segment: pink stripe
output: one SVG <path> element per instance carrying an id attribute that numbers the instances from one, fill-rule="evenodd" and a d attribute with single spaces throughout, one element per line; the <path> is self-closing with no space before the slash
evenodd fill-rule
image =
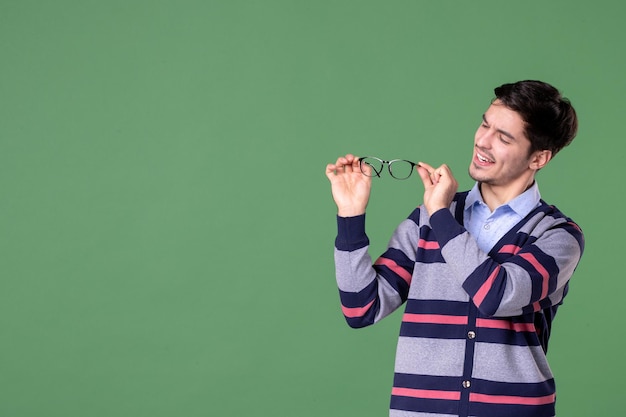
<path id="1" fill-rule="evenodd" d="M 499 253 L 506 253 L 515 255 L 516 254 L 521 250 L 521 247 L 511 244 L 507 244 L 509 245 L 505 245 L 500 249 Z"/>
<path id="2" fill-rule="evenodd" d="M 420 314 L 406 313 L 403 317 L 403 322 L 420 323 L 442 324 L 459 325 L 468 325 L 468 320 L 466 316 L 436 315 L 438 314 Z"/>
<path id="3" fill-rule="evenodd" d="M 342 307 L 342 311 L 346 318 L 353 318 L 362 317 L 367 312 L 374 302 L 374 300 L 373 300 L 365 306 L 363 307 L 350 308 L 343 306 Z"/>
<path id="4" fill-rule="evenodd" d="M 392 270 L 396 274 L 399 276 L 409 284 L 411 283 L 411 276 L 405 269 L 400 266 L 394 261 L 390 259 L 381 257 L 376 260 L 375 265 L 382 265 L 386 266 Z"/>
<path id="5" fill-rule="evenodd" d="M 513 396 L 491 395 L 475 393 L 470 393 L 470 401 L 475 402 L 498 404 L 534 405 L 542 405 L 554 403 L 556 398 L 555 394 L 553 394 L 541 397 L 527 397 Z"/>
<path id="6" fill-rule="evenodd" d="M 473 298 L 475 305 L 479 307 L 482 303 L 487 294 L 491 288 L 500 270 L 500 266 L 498 266 L 492 273 L 479 289 Z"/>
<path id="7" fill-rule="evenodd" d="M 423 239 L 419 239 L 418 243 L 418 247 L 421 248 L 429 250 L 437 249 L 441 248 L 440 247 L 437 241 L 427 241 Z"/>
<path id="8" fill-rule="evenodd" d="M 543 299 L 548 295 L 549 283 L 549 274 L 547 270 L 543 266 L 533 255 L 529 253 L 525 253 L 520 256 L 528 261 L 540 274 L 543 278 L 542 290 L 541 299 Z"/>
<path id="9" fill-rule="evenodd" d="M 536 330 L 534 323 L 515 323 L 505 320 L 491 319 L 477 318 L 476 323 L 477 327 L 482 328 L 503 329 L 508 330 L 512 330 L 518 332 L 535 332 Z"/>
<path id="10" fill-rule="evenodd" d="M 460 400 L 460 393 L 458 392 L 435 390 L 412 389 L 408 388 L 402 388 L 394 387 L 392 390 L 392 395 L 399 396 L 417 398 L 433 399 L 450 400 Z"/>

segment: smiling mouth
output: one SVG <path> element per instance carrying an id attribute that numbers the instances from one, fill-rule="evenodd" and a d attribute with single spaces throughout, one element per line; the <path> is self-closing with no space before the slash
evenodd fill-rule
<path id="1" fill-rule="evenodd" d="M 476 151 L 476 156 L 479 162 L 484 163 L 492 163 L 496 162 L 477 152 Z"/>

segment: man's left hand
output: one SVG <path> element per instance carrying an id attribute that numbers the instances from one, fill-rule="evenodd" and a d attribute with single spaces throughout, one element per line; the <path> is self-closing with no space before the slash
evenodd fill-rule
<path id="1" fill-rule="evenodd" d="M 454 196 L 458 189 L 458 183 L 447 165 L 443 164 L 436 169 L 425 163 L 421 162 L 417 164 L 417 170 L 422 180 L 425 189 L 423 202 L 430 216 L 442 208 L 449 208 Z"/>

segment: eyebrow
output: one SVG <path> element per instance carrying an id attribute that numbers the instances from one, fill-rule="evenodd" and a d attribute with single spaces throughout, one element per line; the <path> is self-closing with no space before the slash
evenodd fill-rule
<path id="1" fill-rule="evenodd" d="M 504 130 L 500 129 L 496 129 L 496 131 L 509 138 L 515 141 L 516 139 L 512 134 Z M 484 113 L 482 117 L 485 124 L 489 125 L 489 124 Z"/>

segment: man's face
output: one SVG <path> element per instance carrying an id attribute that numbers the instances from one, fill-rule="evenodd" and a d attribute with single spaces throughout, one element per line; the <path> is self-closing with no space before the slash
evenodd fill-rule
<path id="1" fill-rule="evenodd" d="M 531 158 L 529 151 L 531 145 L 524 132 L 524 122 L 518 113 L 508 108 L 496 99 L 483 116 L 483 120 L 476 132 L 475 136 L 473 157 L 469 169 L 469 175 L 476 181 L 486 184 L 500 187 L 517 186 L 525 187 L 527 182 L 532 179 L 535 171 L 530 168 Z"/>

